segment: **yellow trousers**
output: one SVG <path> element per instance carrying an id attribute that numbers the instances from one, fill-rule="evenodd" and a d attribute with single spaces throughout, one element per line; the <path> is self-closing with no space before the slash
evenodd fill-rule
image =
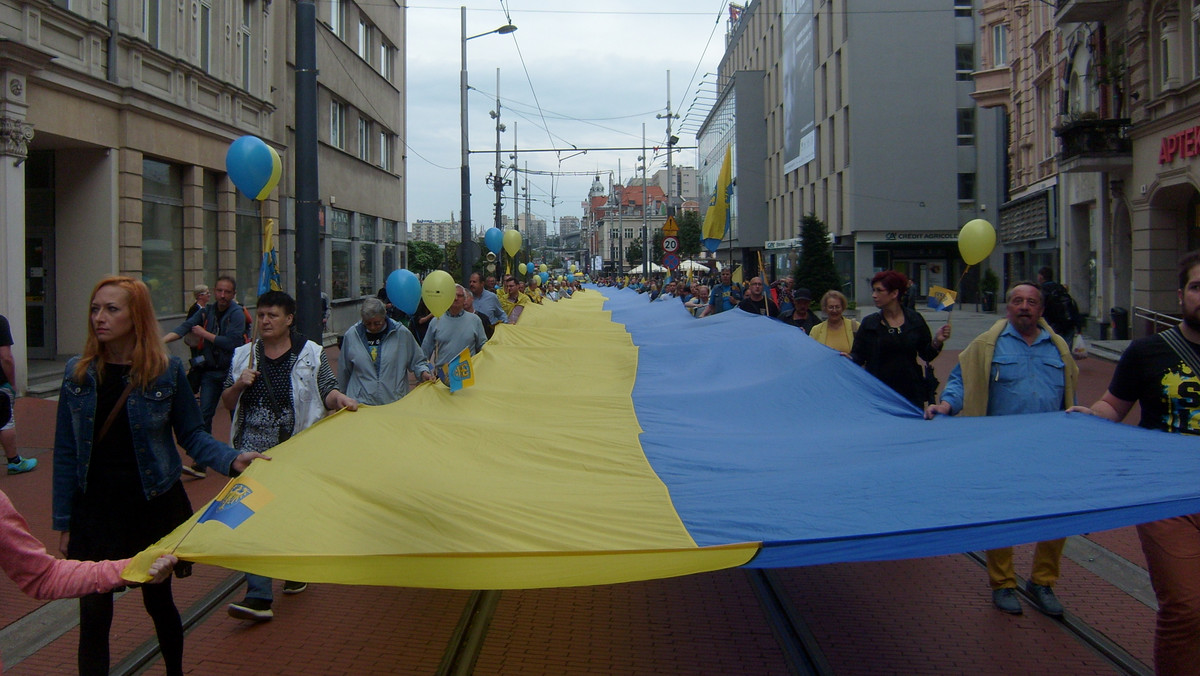
<path id="1" fill-rule="evenodd" d="M 1060 576 L 1060 563 L 1065 543 L 1065 538 L 1037 543 L 1035 551 L 1030 580 L 1035 584 L 1052 587 Z M 1013 547 L 987 550 L 987 568 L 992 590 L 1017 587 L 1013 562 Z"/>

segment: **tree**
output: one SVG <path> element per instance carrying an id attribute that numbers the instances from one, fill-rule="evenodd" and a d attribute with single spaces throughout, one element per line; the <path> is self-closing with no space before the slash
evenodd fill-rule
<path id="1" fill-rule="evenodd" d="M 827 290 L 841 290 L 841 282 L 835 266 L 827 227 L 813 212 L 802 218 L 800 259 L 794 275 L 794 288 L 808 288 L 814 299 L 819 299 Z"/>
<path id="2" fill-rule="evenodd" d="M 408 242 L 408 268 L 419 276 L 425 275 L 429 272 L 438 268 L 443 263 L 445 258 L 443 248 L 431 242 L 416 240 Z"/>
<path id="3" fill-rule="evenodd" d="M 641 239 L 638 238 L 631 241 L 626 252 L 626 258 L 629 265 L 632 266 L 641 263 L 643 258 L 643 249 Z"/>
<path id="4" fill-rule="evenodd" d="M 679 252 L 681 259 L 692 258 L 698 255 L 701 250 L 701 243 L 700 238 L 702 227 L 702 223 L 699 212 L 694 211 L 683 212 L 676 220 L 679 227 L 679 235 L 680 245 Z"/>

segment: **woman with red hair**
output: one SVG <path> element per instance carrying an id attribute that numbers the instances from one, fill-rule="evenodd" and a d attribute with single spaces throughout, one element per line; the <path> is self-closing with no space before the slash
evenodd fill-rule
<path id="1" fill-rule="evenodd" d="M 850 356 L 853 360 L 920 409 L 932 398 L 927 388 L 922 368 L 917 361 L 918 356 L 926 362 L 935 359 L 952 333 L 949 324 L 942 326 L 934 337 L 920 313 L 904 306 L 901 300 L 911 283 L 905 275 L 893 270 L 878 272 L 871 280 L 873 302 L 880 311 L 863 319 L 854 339 Z"/>
<path id="2" fill-rule="evenodd" d="M 70 560 L 124 559 L 146 548 L 184 522 L 193 512 L 180 480 L 182 464 L 175 440 L 196 460 L 225 474 L 242 472 L 259 453 L 239 453 L 207 433 L 180 359 L 169 355 L 162 340 L 147 285 L 130 277 L 113 276 L 101 280 L 92 291 L 86 344 L 82 355 L 67 362 L 57 413 L 53 476 L 53 529 L 61 531 L 60 548 Z M 111 592 L 84 595 L 80 602 L 79 674 L 107 674 L 109 669 L 108 638 L 114 603 Z M 154 621 L 167 674 L 182 674 L 183 630 L 168 582 L 142 587 L 144 605 Z"/>

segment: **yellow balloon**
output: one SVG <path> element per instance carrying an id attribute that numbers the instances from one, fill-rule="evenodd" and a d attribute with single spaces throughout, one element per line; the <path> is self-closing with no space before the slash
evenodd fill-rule
<path id="1" fill-rule="evenodd" d="M 456 286 L 454 280 L 448 272 L 441 270 L 436 270 L 429 274 L 423 282 L 421 296 L 427 308 L 435 316 L 442 316 L 455 300 Z"/>
<path id="2" fill-rule="evenodd" d="M 528 274 L 527 273 L 527 265 L 524 263 L 520 263 L 518 267 L 519 274 L 524 275 Z"/>
<path id="3" fill-rule="evenodd" d="M 547 272 L 548 268 L 547 264 L 543 263 L 538 266 L 538 271 L 541 272 Z"/>
<path id="4" fill-rule="evenodd" d="M 996 243 L 996 233 L 991 223 L 983 219 L 975 219 L 966 223 L 961 229 L 958 236 L 958 244 L 961 256 L 968 265 L 978 264 L 990 256 Z"/>
<path id="5" fill-rule="evenodd" d="M 511 256 L 515 256 L 521 249 L 523 240 L 520 232 L 514 229 L 504 231 L 502 243 L 504 250 Z"/>
<path id="6" fill-rule="evenodd" d="M 571 273 L 575 273 L 577 271 L 577 267 L 573 262 L 570 266 L 570 271 Z"/>
<path id="7" fill-rule="evenodd" d="M 541 282 L 540 277 L 539 277 L 535 275 L 531 278 L 531 282 L 532 286 L 536 287 L 540 287 Z"/>

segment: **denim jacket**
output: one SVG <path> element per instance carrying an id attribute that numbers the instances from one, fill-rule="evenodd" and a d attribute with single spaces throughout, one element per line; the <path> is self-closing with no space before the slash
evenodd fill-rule
<path id="1" fill-rule="evenodd" d="M 172 356 L 164 373 L 148 389 L 135 389 L 126 401 L 135 454 L 145 497 L 149 499 L 162 494 L 180 478 L 182 463 L 176 447 L 176 439 L 194 460 L 227 475 L 238 454 L 229 446 L 215 440 L 204 428 L 199 408 L 188 384 L 181 360 Z M 89 367 L 83 383 L 74 382 L 73 371 L 80 357 L 74 357 L 66 365 L 57 412 L 53 475 L 53 530 L 69 531 L 73 498 L 76 491 L 86 491 L 93 439 L 96 430 L 97 380 L 94 365 Z"/>

